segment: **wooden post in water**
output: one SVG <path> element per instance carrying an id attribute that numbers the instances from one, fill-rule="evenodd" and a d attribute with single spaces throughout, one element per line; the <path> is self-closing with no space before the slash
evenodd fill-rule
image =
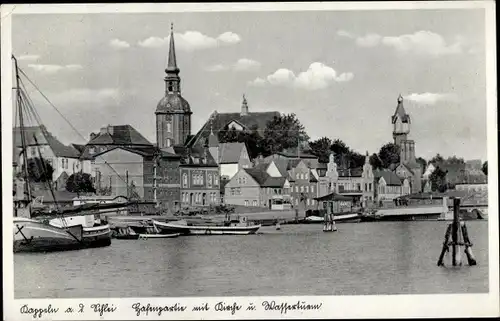
<path id="1" fill-rule="evenodd" d="M 458 198 L 454 198 L 453 201 L 453 212 L 452 235 L 452 265 L 454 266 L 461 265 L 461 261 L 458 241 L 460 228 L 459 214 L 460 204 L 460 199 Z"/>
<path id="2" fill-rule="evenodd" d="M 467 228 L 464 222 L 460 222 L 459 214 L 460 206 L 460 198 L 453 198 L 453 222 L 447 226 L 447 228 L 443 245 L 442 250 L 437 263 L 438 266 L 444 266 L 443 260 L 445 255 L 449 250 L 449 246 L 452 246 L 452 266 L 458 266 L 462 265 L 461 259 L 460 246 L 464 246 L 469 265 L 472 266 L 477 264 L 476 260 L 472 252 L 472 244 L 470 241 Z M 451 242 L 449 242 L 450 235 L 451 233 Z M 462 240 L 459 239 L 461 235 Z"/>

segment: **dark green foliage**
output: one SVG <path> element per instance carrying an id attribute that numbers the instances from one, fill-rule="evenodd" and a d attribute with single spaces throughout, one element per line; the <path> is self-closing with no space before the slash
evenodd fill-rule
<path id="1" fill-rule="evenodd" d="M 372 167 L 377 170 L 383 168 L 383 166 L 382 162 L 379 157 L 376 153 L 375 153 L 371 155 L 369 161 Z"/>
<path id="2" fill-rule="evenodd" d="M 300 144 L 309 140 L 309 138 L 304 127 L 297 118 L 295 114 L 284 114 L 279 116 L 275 116 L 267 125 L 264 131 L 263 141 L 261 146 L 262 154 L 265 156 L 280 152 L 286 149 L 296 147 Z"/>
<path id="3" fill-rule="evenodd" d="M 326 163 L 329 161 L 329 156 L 331 152 L 332 140 L 326 137 L 323 137 L 315 141 L 309 142 L 309 146 L 311 150 L 311 153 L 319 158 L 319 162 Z"/>
<path id="4" fill-rule="evenodd" d="M 400 161 L 400 148 L 399 146 L 394 144 L 395 143 L 388 143 L 384 145 L 383 145 L 380 150 L 378 155 L 380 160 L 381 160 L 383 168 L 389 168 L 391 164 L 398 164 Z"/>
<path id="5" fill-rule="evenodd" d="M 27 164 L 28 173 L 30 181 L 38 183 L 39 182 L 52 182 L 52 177 L 54 170 L 51 164 L 45 159 L 36 157 L 37 158 L 32 158 L 28 159 Z"/>
<path id="6" fill-rule="evenodd" d="M 92 193 L 96 192 L 96 191 L 92 183 L 91 174 L 79 172 L 74 174 L 70 175 L 66 183 L 66 190 L 70 192 L 79 193 Z"/>
<path id="7" fill-rule="evenodd" d="M 432 191 L 444 192 L 446 191 L 448 187 L 446 181 L 446 176 L 447 172 L 443 170 L 438 166 L 432 173 L 429 178 L 429 179 L 431 183 L 431 187 Z"/>

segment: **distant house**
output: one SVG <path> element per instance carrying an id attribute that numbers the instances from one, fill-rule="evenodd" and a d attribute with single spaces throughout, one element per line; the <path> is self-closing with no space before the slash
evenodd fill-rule
<path id="1" fill-rule="evenodd" d="M 389 170 L 381 170 L 377 171 L 374 171 L 375 185 L 375 193 L 374 197 L 377 202 L 390 200 L 391 201 L 396 198 L 405 195 L 411 194 L 411 187 L 408 178 L 401 178 L 393 172 Z"/>
<path id="2" fill-rule="evenodd" d="M 220 167 L 220 176 L 224 178 L 230 179 L 237 173 L 239 169 L 244 168 L 248 168 L 252 167 L 252 163 L 245 143 L 231 142 L 233 143 L 223 143 L 219 144 L 218 153 L 218 163 Z"/>
<path id="3" fill-rule="evenodd" d="M 240 112 L 234 113 L 217 113 L 215 110 L 210 117 L 198 132 L 187 141 L 187 146 L 203 145 L 211 132 L 218 137 L 220 132 L 222 131 L 234 129 L 238 131 L 247 131 L 249 132 L 255 130 L 262 136 L 268 123 L 274 119 L 274 117 L 279 117 L 280 113 L 276 111 L 268 112 L 250 112 L 246 98 L 244 96 Z"/>
<path id="4" fill-rule="evenodd" d="M 365 206 L 374 201 L 375 188 L 374 187 L 374 174 L 373 169 L 369 161 L 369 157 L 367 153 L 363 167 L 355 168 L 345 168 L 339 169 L 336 164 L 334 155 L 332 152 L 329 157 L 329 161 L 325 175 L 319 178 L 319 197 L 333 193 L 337 193 L 344 196 L 351 196 L 354 202 Z"/>
<path id="5" fill-rule="evenodd" d="M 181 156 L 180 174 L 181 180 L 181 193 L 180 197 L 182 206 L 206 206 L 217 205 L 221 203 L 220 192 L 220 186 L 219 167 L 209 151 L 208 144 L 203 147 L 196 146 L 190 147 L 178 146 L 174 147 L 176 154 Z"/>
<path id="6" fill-rule="evenodd" d="M 98 193 L 104 195 L 123 196 L 134 199 L 140 199 L 157 203 L 163 208 L 175 209 L 179 207 L 180 189 L 180 175 L 179 177 L 180 156 L 158 149 L 153 146 L 132 147 L 122 146 L 108 146 L 98 153 L 93 153 L 94 159 L 93 167 L 95 174 L 95 186 Z"/>
<path id="7" fill-rule="evenodd" d="M 291 190 L 291 199 L 292 203 L 295 207 L 304 206 L 304 210 L 312 209 L 316 209 L 316 203 L 315 198 L 318 197 L 318 181 L 319 177 L 317 173 L 314 169 L 311 169 L 303 159 L 297 159 L 289 161 L 289 171 L 288 171 Z"/>
<path id="8" fill-rule="evenodd" d="M 91 173 L 90 166 L 90 160 L 80 159 L 81 154 L 80 151 L 71 145 L 67 146 L 63 144 L 43 126 L 24 127 L 24 130 L 26 142 L 27 158 L 37 158 L 41 155 L 54 169 L 52 180 L 59 183 L 58 189 L 64 188 L 65 179 L 74 173 L 82 171 L 87 173 Z M 20 127 L 13 128 L 14 152 L 14 161 L 17 165 L 22 166 L 22 145 Z"/>
<path id="9" fill-rule="evenodd" d="M 286 178 L 284 178 L 274 164 L 261 164 L 253 168 L 241 168 L 225 186 L 225 204 L 260 207 L 266 207 L 272 210 L 279 210 L 291 208 L 290 199 L 290 184 Z"/>

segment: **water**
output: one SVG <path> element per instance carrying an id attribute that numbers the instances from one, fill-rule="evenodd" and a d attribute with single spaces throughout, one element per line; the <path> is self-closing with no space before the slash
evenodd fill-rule
<path id="1" fill-rule="evenodd" d="M 42 254 L 15 254 L 15 298 L 137 297 L 296 295 L 338 295 L 471 293 L 488 292 L 488 222 L 474 221 L 467 224 L 478 266 L 468 267 L 464 255 L 462 268 L 436 267 L 447 222 L 422 222 L 403 222 L 338 224 L 339 231 L 335 233 L 323 233 L 321 225 L 283 225 L 280 232 L 271 227 L 261 228 L 263 234 L 244 236 L 196 236 L 151 240 L 114 240 L 110 247 L 77 251 Z M 449 253 L 445 264 L 450 265 Z"/>

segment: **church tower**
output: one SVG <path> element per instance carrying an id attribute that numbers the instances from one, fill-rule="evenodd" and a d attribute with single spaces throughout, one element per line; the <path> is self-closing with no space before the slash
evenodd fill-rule
<path id="1" fill-rule="evenodd" d="M 411 123 L 410 116 L 406 112 L 403 105 L 403 98 L 400 94 L 397 101 L 398 103 L 394 115 L 392 116 L 393 132 L 394 144 L 400 146 L 401 142 L 407 140 L 407 137 L 410 131 L 410 127 Z"/>
<path id="2" fill-rule="evenodd" d="M 179 76 L 180 71 L 177 65 L 174 39 L 173 28 L 173 23 L 171 27 L 169 50 L 167 69 L 165 69 L 166 75 L 164 79 L 165 83 L 165 96 L 159 102 L 155 111 L 156 119 L 156 132 L 157 146 L 162 149 L 171 147 L 175 145 L 184 145 L 188 137 L 191 133 L 191 116 L 192 114 L 189 103 L 181 96 L 181 80 Z"/>

